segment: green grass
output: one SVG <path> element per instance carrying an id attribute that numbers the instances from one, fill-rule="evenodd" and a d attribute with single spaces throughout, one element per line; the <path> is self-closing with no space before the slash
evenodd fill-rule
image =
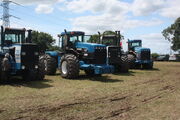
<path id="1" fill-rule="evenodd" d="M 179 115 L 180 107 L 180 63 L 166 62 L 156 62 L 155 65 L 155 69 L 151 70 L 132 70 L 127 74 L 104 75 L 101 77 L 86 77 L 82 71 L 79 79 L 75 80 L 70 80 L 62 79 L 59 74 L 52 76 L 46 76 L 46 79 L 44 81 L 40 81 L 26 82 L 19 79 L 12 79 L 12 83 L 5 85 L 0 85 L 0 119 L 69 119 L 118 119 L 135 119 L 140 120 L 163 119 L 180 119 L 180 113 Z"/>

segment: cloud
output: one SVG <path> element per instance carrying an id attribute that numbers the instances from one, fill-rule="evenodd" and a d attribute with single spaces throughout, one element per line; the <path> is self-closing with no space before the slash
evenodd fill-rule
<path id="1" fill-rule="evenodd" d="M 158 19 L 153 19 L 146 21 L 133 19 L 129 19 L 127 16 L 115 15 L 116 16 L 109 14 L 105 13 L 105 14 L 93 16 L 94 15 L 88 16 L 84 16 L 75 18 L 72 20 L 73 30 L 80 30 L 84 31 L 88 33 L 96 33 L 97 31 L 114 30 L 119 30 L 123 31 L 134 28 L 143 26 L 145 27 L 158 25 L 163 23 L 164 22 Z"/>
<path id="2" fill-rule="evenodd" d="M 176 18 L 180 17 L 180 6 L 179 8 L 180 4 L 180 0 L 168 0 L 166 4 L 166 7 L 162 9 L 161 8 L 160 15 L 161 15 L 165 17 L 176 19 Z"/>
<path id="3" fill-rule="evenodd" d="M 52 13 L 54 9 L 51 5 L 45 4 L 40 4 L 40 6 L 39 4 L 35 10 L 36 12 L 40 14 L 41 13 L 47 14 Z"/>
<path id="4" fill-rule="evenodd" d="M 112 14 L 116 13 L 120 13 L 127 12 L 129 7 L 129 3 L 118 1 L 120 0 L 98 0 L 98 3 L 97 0 L 71 0 L 73 1 L 66 2 L 64 7 L 63 10 L 68 10 L 74 12 L 82 12 L 89 11 L 93 13 L 107 12 Z"/>
<path id="5" fill-rule="evenodd" d="M 156 12 L 164 7 L 165 3 L 165 0 L 134 0 L 133 4 L 132 5 L 132 11 L 135 16 L 141 16 L 148 15 L 152 13 Z"/>
<path id="6" fill-rule="evenodd" d="M 152 33 L 148 34 L 137 36 L 137 39 L 141 39 L 143 43 L 143 47 L 150 48 L 151 48 L 151 49 L 153 53 L 157 53 L 166 54 L 170 52 L 170 47 L 171 43 L 170 45 L 169 41 L 165 40 L 161 33 Z"/>

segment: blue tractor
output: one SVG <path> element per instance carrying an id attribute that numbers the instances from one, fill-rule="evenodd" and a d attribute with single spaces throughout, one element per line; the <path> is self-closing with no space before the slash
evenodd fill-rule
<path id="1" fill-rule="evenodd" d="M 153 68 L 153 61 L 151 57 L 151 50 L 148 48 L 143 48 L 142 45 L 142 40 L 128 40 L 128 58 L 130 66 L 130 68 L 136 68 L 151 69 Z"/>
<path id="2" fill-rule="evenodd" d="M 112 73 L 114 72 L 114 68 L 112 65 L 108 65 L 107 60 L 107 53 L 106 46 L 104 45 L 99 44 L 87 43 L 84 38 L 85 37 L 85 33 L 84 32 L 76 31 L 72 31 L 68 32 L 65 30 L 66 31 L 57 36 L 60 38 L 60 45 L 62 52 L 51 51 L 47 51 L 45 55 L 44 54 L 45 68 L 46 74 L 50 75 L 54 75 L 56 73 L 56 69 L 59 68 L 61 75 L 63 78 L 72 79 L 76 78 L 79 76 L 79 72 L 80 70 L 84 70 L 87 75 L 99 75 L 107 73 Z"/>
<path id="3" fill-rule="evenodd" d="M 42 60 L 39 56 L 39 46 L 31 42 L 31 30 L 21 29 L 7 28 L 1 27 L 1 31 L 0 36 L 1 34 L 0 45 L 0 81 L 3 82 L 7 82 L 10 77 L 13 76 L 21 76 L 26 80 L 43 80 L 45 75 L 43 58 Z"/>

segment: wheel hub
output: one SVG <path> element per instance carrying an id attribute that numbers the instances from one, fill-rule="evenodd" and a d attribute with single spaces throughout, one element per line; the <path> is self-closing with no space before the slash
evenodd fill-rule
<path id="1" fill-rule="evenodd" d="M 68 62 L 64 61 L 63 60 L 61 70 L 63 74 L 67 74 L 68 70 L 67 69 L 67 63 Z"/>

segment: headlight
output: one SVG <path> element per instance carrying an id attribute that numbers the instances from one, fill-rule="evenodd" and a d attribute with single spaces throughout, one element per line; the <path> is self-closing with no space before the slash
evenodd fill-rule
<path id="1" fill-rule="evenodd" d="M 36 56 L 40 54 L 37 52 L 34 53 Z"/>
<path id="2" fill-rule="evenodd" d="M 38 69 L 38 65 L 35 65 L 35 69 Z"/>
<path id="3" fill-rule="evenodd" d="M 22 52 L 22 55 L 25 56 L 26 54 L 26 52 Z"/>
<path id="4" fill-rule="evenodd" d="M 25 66 L 22 66 L 23 71 L 25 68 Z"/>
<path id="5" fill-rule="evenodd" d="M 88 55 L 88 53 L 85 53 L 84 56 L 87 57 Z"/>

